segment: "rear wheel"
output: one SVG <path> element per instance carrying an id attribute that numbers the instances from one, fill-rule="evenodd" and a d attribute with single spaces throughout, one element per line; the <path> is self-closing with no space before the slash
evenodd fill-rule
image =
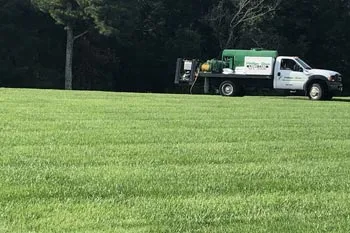
<path id="1" fill-rule="evenodd" d="M 237 96 L 239 92 L 239 88 L 238 85 L 233 82 L 229 81 L 225 81 L 223 82 L 222 82 L 219 88 L 220 94 L 223 96 Z"/>
<path id="2" fill-rule="evenodd" d="M 309 90 L 308 94 L 310 99 L 313 100 L 320 100 L 324 98 L 325 96 L 325 91 L 321 84 L 317 83 L 313 83 L 315 84 L 312 84 Z"/>

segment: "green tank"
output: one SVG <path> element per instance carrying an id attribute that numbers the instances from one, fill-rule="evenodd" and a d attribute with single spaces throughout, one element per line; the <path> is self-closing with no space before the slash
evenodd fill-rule
<path id="1" fill-rule="evenodd" d="M 254 48 L 250 50 L 241 50 L 227 49 L 223 51 L 222 56 L 222 60 L 227 62 L 229 64 L 229 68 L 234 69 L 238 66 L 244 66 L 245 64 L 245 57 L 271 57 L 275 58 L 278 56 L 278 52 L 274 50 L 265 50 L 258 48 Z"/>

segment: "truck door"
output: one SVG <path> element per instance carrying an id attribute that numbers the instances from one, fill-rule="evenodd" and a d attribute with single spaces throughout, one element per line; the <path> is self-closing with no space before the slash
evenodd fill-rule
<path id="1" fill-rule="evenodd" d="M 308 78 L 304 72 L 302 66 L 297 63 L 294 58 L 283 58 L 278 62 L 275 64 L 280 67 L 278 71 L 277 69 L 277 73 L 275 78 L 274 87 L 277 89 L 298 90 L 303 90 L 303 86 L 305 82 L 306 82 Z"/>

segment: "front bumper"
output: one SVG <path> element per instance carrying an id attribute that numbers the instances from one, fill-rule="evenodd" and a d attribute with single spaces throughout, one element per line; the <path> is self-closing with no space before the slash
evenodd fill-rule
<path id="1" fill-rule="evenodd" d="M 328 85 L 328 91 L 334 95 L 341 95 L 341 94 L 343 91 L 343 84 L 339 82 L 329 82 Z"/>

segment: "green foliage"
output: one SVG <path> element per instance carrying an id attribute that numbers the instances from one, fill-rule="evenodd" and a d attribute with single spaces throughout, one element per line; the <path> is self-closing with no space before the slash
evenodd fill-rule
<path id="1" fill-rule="evenodd" d="M 190 29 L 186 28 L 187 29 L 179 29 L 175 32 L 175 36 L 168 41 L 166 45 L 168 51 L 175 57 L 201 57 L 201 37 L 199 33 Z"/>
<path id="2" fill-rule="evenodd" d="M 133 91 L 153 91 L 162 92 L 173 89 L 174 65 L 176 58 L 186 56 L 205 60 L 218 56 L 229 35 L 229 16 L 237 12 L 238 1 L 228 0 L 218 1 L 206 0 L 196 1 L 180 0 L 176 1 L 164 0 L 119 0 L 0 0 L 1 7 L 0 12 L 0 86 L 62 88 L 62 72 L 64 63 L 65 39 L 61 25 L 74 24 L 75 36 L 85 31 L 89 31 L 82 41 L 76 40 L 73 66 L 75 89 L 91 89 Z M 341 0 L 318 0 L 314 1 L 300 0 L 283 0 L 276 10 L 265 16 L 238 25 L 233 32 L 233 39 L 230 45 L 239 48 L 263 47 L 269 49 L 278 49 L 281 55 L 290 55 L 302 57 L 315 67 L 337 70 L 343 74 L 346 90 L 350 92 L 350 73 L 348 68 L 350 64 L 349 30 L 350 16 L 349 2 Z M 219 14 L 221 21 L 215 24 L 208 20 L 219 4 L 224 2 L 223 14 Z M 45 13 L 34 10 L 31 3 Z M 67 3 L 72 3 L 72 10 L 68 9 Z M 107 38 L 98 35 L 111 35 Z"/>
<path id="3" fill-rule="evenodd" d="M 53 24 L 50 18 L 36 12 L 31 6 L 29 0 L 2 0 L 0 11 L 0 34 L 2 35 L 0 38 L 0 86 L 23 87 L 56 88 L 60 88 L 62 76 L 60 73 L 62 68 L 61 64 L 64 57 L 64 45 L 60 39 L 64 35 L 57 26 Z"/>
<path id="4" fill-rule="evenodd" d="M 348 191 L 350 183 L 349 167 L 350 129 L 348 98 L 341 98 L 331 102 L 311 102 L 303 98 L 283 98 L 261 97 L 227 98 L 209 96 L 167 95 L 89 92 L 76 92 L 0 89 L 0 104 L 5 109 L 0 116 L 0 208 L 0 228 L 2 232 L 235 232 L 349 232 L 350 198 Z"/>
<path id="5" fill-rule="evenodd" d="M 108 25 L 108 21 L 111 14 L 115 13 L 117 6 L 108 0 L 46 0 L 31 0 L 33 4 L 37 7 L 42 11 L 49 14 L 58 24 L 67 25 L 69 24 L 74 25 L 81 23 L 81 21 L 87 21 L 93 24 L 98 31 L 103 34 L 109 35 L 113 33 L 115 29 L 110 25 Z"/>
<path id="6" fill-rule="evenodd" d="M 314 67 L 336 70 L 344 74 L 345 87 L 348 93 L 350 90 L 350 81 L 349 77 L 350 51 L 349 43 L 347 43 L 345 38 L 350 38 L 350 31 L 347 26 L 350 22 L 349 7 L 347 1 L 340 1 L 320 0 L 316 1 L 297 0 L 293 1 L 287 1 L 282 4 L 276 16 L 274 23 L 272 23 L 272 27 L 276 29 L 281 39 L 284 43 L 280 47 L 280 52 L 287 55 L 295 55 L 296 52 L 306 60 Z"/>

